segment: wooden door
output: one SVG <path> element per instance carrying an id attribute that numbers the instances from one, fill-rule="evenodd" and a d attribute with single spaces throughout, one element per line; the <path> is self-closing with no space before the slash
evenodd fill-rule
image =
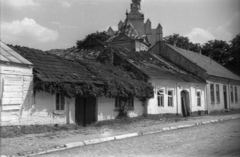
<path id="1" fill-rule="evenodd" d="M 224 100 L 224 108 L 227 109 L 228 108 L 227 105 L 227 92 L 225 84 L 223 87 L 223 94 L 224 98 L 223 96 Z"/>
<path id="2" fill-rule="evenodd" d="M 96 120 L 96 98 L 92 97 L 93 98 L 86 98 L 85 113 L 85 124 L 91 124 L 95 122 Z"/>
<path id="3" fill-rule="evenodd" d="M 84 113 L 85 108 L 84 110 L 85 106 L 85 98 L 78 96 L 77 96 L 75 100 L 75 120 L 76 124 L 81 125 L 85 125 L 84 122 L 85 121 L 84 119 L 85 115 L 84 117 L 85 111 Z"/>
<path id="4" fill-rule="evenodd" d="M 186 106 L 185 102 L 185 98 L 183 97 L 181 97 L 181 102 L 182 106 L 181 104 L 182 108 L 182 114 L 184 117 L 187 116 Z"/>
<path id="5" fill-rule="evenodd" d="M 190 110 L 189 101 L 188 92 L 184 91 L 182 91 L 181 94 L 181 99 L 182 113 L 183 116 L 190 116 Z"/>
<path id="6" fill-rule="evenodd" d="M 94 123 L 96 120 L 96 98 L 93 97 L 89 98 L 77 96 L 75 102 L 75 120 L 78 125 L 86 126 L 86 125 Z"/>

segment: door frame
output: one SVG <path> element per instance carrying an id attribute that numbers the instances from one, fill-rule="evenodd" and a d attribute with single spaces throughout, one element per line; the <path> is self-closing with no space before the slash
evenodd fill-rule
<path id="1" fill-rule="evenodd" d="M 228 96 L 227 91 L 227 86 L 225 85 L 223 85 L 223 99 L 224 105 L 224 109 L 228 109 L 228 100 L 227 102 L 228 97 L 227 94 Z"/>

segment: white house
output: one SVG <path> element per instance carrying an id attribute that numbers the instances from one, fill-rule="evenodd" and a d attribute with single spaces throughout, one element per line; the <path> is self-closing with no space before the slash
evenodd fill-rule
<path id="1" fill-rule="evenodd" d="M 206 100 L 206 94 L 205 89 L 206 85 L 206 81 L 180 68 L 174 64 L 168 61 L 162 57 L 152 52 L 152 51 L 156 52 L 155 46 L 148 51 L 138 51 L 134 48 L 131 47 L 119 46 L 119 43 L 111 42 L 113 43 L 106 43 L 110 45 L 102 45 L 102 47 L 99 47 L 100 43 L 95 39 L 90 37 L 84 41 L 80 48 L 80 52 L 76 53 L 74 57 L 66 57 L 71 58 L 78 58 L 78 56 L 85 58 L 94 58 L 90 55 L 96 54 L 99 50 L 98 56 L 105 58 L 108 57 L 107 53 L 104 57 L 103 51 L 111 52 L 116 60 L 120 58 L 126 62 L 127 62 L 148 76 L 148 82 L 150 82 L 154 88 L 154 97 L 149 99 L 145 104 L 144 113 L 147 114 L 175 114 L 180 115 L 187 116 L 201 112 L 201 113 L 205 113 L 207 111 Z"/>
<path id="2" fill-rule="evenodd" d="M 162 42 L 158 42 L 149 52 L 162 57 L 184 70 L 207 82 L 206 88 L 202 87 L 206 99 L 205 101 L 206 105 L 206 109 L 210 112 L 218 110 L 231 109 L 240 109 L 240 77 L 227 69 L 215 61 L 210 58 L 197 53 L 182 49 L 172 45 L 167 44 Z"/>

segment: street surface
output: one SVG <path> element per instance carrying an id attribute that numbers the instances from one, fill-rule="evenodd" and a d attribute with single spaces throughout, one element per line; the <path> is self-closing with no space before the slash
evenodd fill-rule
<path id="1" fill-rule="evenodd" d="M 56 153 L 42 155 L 41 157 L 92 157 L 96 156 L 107 157 L 122 157 L 149 156 L 147 157 L 164 156 L 162 157 L 169 156 L 171 157 L 176 156 L 187 156 L 191 157 L 195 156 L 200 157 L 217 156 L 215 157 L 224 156 L 240 156 L 240 119 L 235 119 L 237 120 L 232 120 L 193 127 L 184 129 L 170 131 L 162 133 L 154 134 L 132 138 L 125 139 L 93 145 L 81 147 L 63 151 L 55 152 Z"/>

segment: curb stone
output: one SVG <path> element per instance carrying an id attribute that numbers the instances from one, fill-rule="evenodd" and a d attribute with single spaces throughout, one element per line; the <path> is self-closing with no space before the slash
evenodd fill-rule
<path id="1" fill-rule="evenodd" d="M 166 131 L 171 129 L 168 127 L 162 128 L 163 131 Z"/>
<path id="2" fill-rule="evenodd" d="M 223 119 L 218 119 L 202 122 L 200 122 L 192 124 L 181 125 L 177 126 L 169 127 L 162 128 L 158 130 L 153 132 L 149 132 L 143 133 L 144 132 L 126 134 L 122 135 L 119 135 L 111 137 L 100 138 L 88 140 L 84 140 L 84 141 L 70 143 L 63 145 L 55 146 L 54 148 L 40 152 L 37 152 L 33 151 L 30 153 L 26 153 L 26 156 L 33 156 L 45 154 L 58 151 L 65 150 L 77 147 L 79 147 L 96 144 L 105 142 L 123 139 L 128 138 L 153 134 L 159 133 L 167 131 L 175 130 L 184 128 L 188 128 L 196 126 L 202 125 L 219 122 L 222 121 L 226 121 L 230 120 L 239 119 L 240 117 L 239 115 L 238 117 L 234 117 Z M 13 155 L 11 155 L 1 155 L 0 157 L 9 157 Z"/>
<path id="3" fill-rule="evenodd" d="M 75 143 L 70 143 L 63 145 L 67 148 L 72 148 L 82 146 L 86 145 L 85 144 L 84 142 L 73 142 Z"/>
<path id="4" fill-rule="evenodd" d="M 116 139 L 113 137 L 107 137 L 105 138 L 101 138 L 99 139 L 103 142 L 106 142 L 111 141 Z"/>
<path id="5" fill-rule="evenodd" d="M 92 139 L 90 140 L 85 140 L 82 142 L 86 144 L 84 145 L 90 145 L 99 143 L 103 142 L 99 139 Z"/>

